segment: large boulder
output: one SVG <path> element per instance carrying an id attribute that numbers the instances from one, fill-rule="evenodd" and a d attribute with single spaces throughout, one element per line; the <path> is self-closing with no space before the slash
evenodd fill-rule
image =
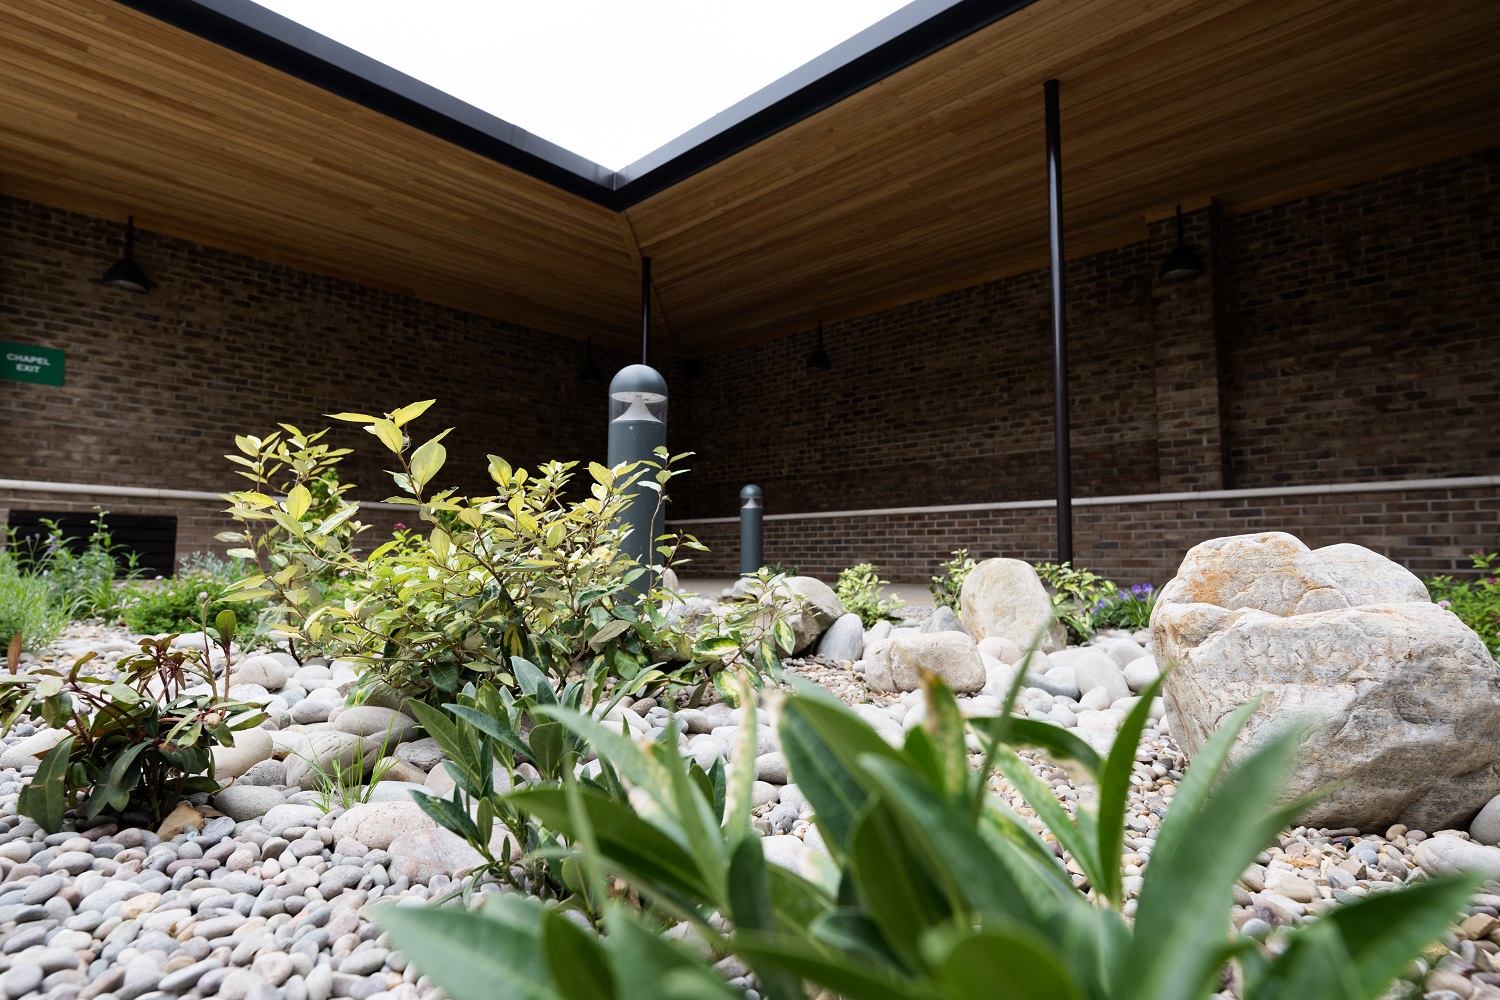
<path id="1" fill-rule="evenodd" d="M 932 671 L 955 692 L 976 692 L 985 687 L 988 677 L 974 638 L 962 632 L 917 633 L 898 632 L 890 638 L 878 641 L 867 648 L 864 662 L 867 687 L 877 691 L 911 691 L 920 688 L 921 670 Z"/>
<path id="2" fill-rule="evenodd" d="M 381 755 L 380 741 L 344 732 L 326 730 L 311 734 L 286 760 L 286 783 L 304 789 L 318 789 L 320 778 L 325 782 L 336 782 L 338 774 L 344 774 L 346 784 L 359 784 L 360 778 Z"/>
<path id="3" fill-rule="evenodd" d="M 1151 621 L 1158 667 L 1170 668 L 1163 691 L 1171 730 L 1191 758 L 1225 717 L 1255 696 L 1265 696 L 1235 745 L 1238 754 L 1264 741 L 1272 732 L 1296 722 L 1308 727 L 1297 771 L 1283 789 L 1288 799 L 1346 781 L 1308 811 L 1308 825 L 1382 830 L 1396 822 L 1427 831 L 1463 826 L 1500 788 L 1500 670 L 1476 635 L 1450 612 L 1435 606 L 1404 569 L 1374 552 L 1347 544 L 1312 551 L 1290 534 L 1273 532 L 1209 540 L 1188 552 L 1176 577 L 1163 589 Z"/>
<path id="4" fill-rule="evenodd" d="M 1024 651 L 1034 645 L 1048 653 L 1066 648 L 1066 630 L 1055 615 L 1050 596 L 1032 567 L 1021 559 L 991 558 L 978 563 L 965 580 L 960 595 L 962 623 L 977 640 L 996 637 L 1008 640 Z"/>

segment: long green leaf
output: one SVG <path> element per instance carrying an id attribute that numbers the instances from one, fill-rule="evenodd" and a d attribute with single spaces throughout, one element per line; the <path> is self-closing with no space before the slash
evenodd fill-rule
<path id="1" fill-rule="evenodd" d="M 446 708 L 453 713 L 456 718 L 468 723 L 508 748 L 514 753 L 530 758 L 530 748 L 513 729 L 475 707 L 452 704 L 447 704 Z"/>
<path id="2" fill-rule="evenodd" d="M 557 908 L 549 908 L 545 912 L 541 927 L 540 944 L 554 988 L 566 1000 L 614 1000 L 616 992 L 607 954 L 595 936 L 572 922 Z"/>
<path id="3" fill-rule="evenodd" d="M 1378 893 L 1340 907 L 1289 935 L 1288 947 L 1268 964 L 1262 974 L 1246 985 L 1245 1000 L 1275 1000 L 1286 997 L 1322 997 L 1352 1000 L 1374 1000 L 1428 943 L 1436 941 L 1464 909 L 1471 894 L 1480 888 L 1482 879 L 1468 876 L 1427 880 L 1395 891 Z"/>
<path id="4" fill-rule="evenodd" d="M 944 885 L 927 870 L 930 857 L 906 836 L 900 821 L 880 799 L 874 799 L 857 821 L 850 839 L 848 869 L 871 916 L 891 950 L 900 956 L 907 971 L 921 970 L 925 964 L 917 947 L 922 933 L 953 918 L 958 912 Z"/>
<path id="5" fill-rule="evenodd" d="M 980 931 L 941 932 L 923 941 L 939 979 L 946 984 L 956 1000 L 1083 1000 L 1083 994 L 1074 976 L 1056 954 L 1055 947 L 1035 929 L 1015 921 L 989 919 Z"/>
<path id="6" fill-rule="evenodd" d="M 1176 793 L 1159 829 L 1152 855 L 1153 862 L 1171 856 L 1186 838 L 1215 785 L 1233 744 L 1249 717 L 1259 705 L 1261 699 L 1255 698 L 1232 713 L 1219 727 L 1194 757 L 1183 778 L 1178 784 Z"/>
<path id="7" fill-rule="evenodd" d="M 1123 906 L 1121 859 L 1130 779 L 1134 770 L 1136 752 L 1150 709 L 1150 703 L 1160 689 L 1163 679 L 1157 678 L 1140 695 L 1139 699 L 1121 725 L 1111 751 L 1098 776 L 1098 803 L 1095 856 L 1099 881 L 1094 883 L 1101 895 L 1117 908 Z"/>
<path id="8" fill-rule="evenodd" d="M 372 915 L 400 950 L 411 957 L 418 970 L 438 983 L 452 1000 L 493 1000 L 497 995 L 532 1000 L 557 1000 L 558 994 L 551 988 L 538 935 L 544 908 L 534 899 L 512 894 L 493 897 L 481 913 L 468 913 L 447 908 L 382 906 L 372 907 Z"/>
<path id="9" fill-rule="evenodd" d="M 975 911 L 1013 917 L 1024 922 L 1035 923 L 1046 916 L 1034 908 L 1036 899 L 1051 892 L 1051 886 L 1039 885 L 1036 895 L 1019 886 L 1014 873 L 1028 869 L 1026 865 L 1000 859 L 999 853 L 1017 850 L 1000 840 L 984 838 L 966 808 L 939 797 L 914 771 L 900 763 L 867 756 L 861 760 L 879 786 L 889 806 L 904 814 L 906 835 L 914 842 L 918 856 L 925 860 L 949 897 L 965 898 Z"/>
<path id="10" fill-rule="evenodd" d="M 426 732 L 435 739 L 447 755 L 455 761 L 461 761 L 472 755 L 471 742 L 463 738 L 456 723 L 439 709 L 418 701 L 407 702 L 407 708 L 416 718 Z"/>
<path id="11" fill-rule="evenodd" d="M 727 884 L 729 911 L 737 931 L 750 930 L 773 933 L 779 923 L 773 911 L 773 900 L 760 837 L 745 837 L 740 840 L 730 857 Z M 803 1000 L 798 980 L 784 971 L 758 962 L 751 964 L 760 979 L 762 994 L 774 1000 Z"/>
<path id="12" fill-rule="evenodd" d="M 660 829 L 638 816 L 629 806 L 586 788 L 578 788 L 577 797 L 592 828 L 606 866 L 634 883 L 635 887 L 646 893 L 660 896 L 667 902 L 695 908 L 711 901 L 710 889 L 700 877 L 696 861 L 688 851 Z M 507 795 L 506 799 L 519 809 L 534 816 L 549 828 L 575 840 L 579 831 L 575 827 L 565 792 L 562 788 L 533 786 Z"/>
<path id="13" fill-rule="evenodd" d="M 124 810 L 128 804 L 131 791 L 139 779 L 140 768 L 132 766 L 141 753 L 151 747 L 149 743 L 141 743 L 133 746 L 117 757 L 96 788 L 95 795 L 116 810 Z M 92 810 L 93 803 L 91 798 L 91 810 L 97 814 L 97 810 Z"/>
<path id="14" fill-rule="evenodd" d="M 838 861 L 844 857 L 855 819 L 874 790 L 874 783 L 859 761 L 863 757 L 896 761 L 900 756 L 871 727 L 831 695 L 821 696 L 808 693 L 788 700 L 781 715 L 780 736 L 791 775 L 814 808 L 816 819 L 832 856 Z"/>
<path id="15" fill-rule="evenodd" d="M 1080 827 L 1085 814 L 1083 804 L 1079 808 L 1080 823 L 1076 824 L 1067 814 L 1046 782 L 1037 776 L 1026 761 L 1013 753 L 1000 753 L 994 759 L 993 764 L 1016 789 L 1053 835 L 1072 856 L 1092 884 L 1097 888 L 1105 881 L 1104 868 L 1112 863 L 1118 869 L 1118 858 L 1101 860 L 1097 853 L 1097 844 Z"/>
<path id="16" fill-rule="evenodd" d="M 1300 733 L 1290 729 L 1271 739 L 1224 776 L 1171 853 L 1164 857 L 1154 854 L 1143 884 L 1136 916 L 1135 946 L 1129 971 L 1121 979 L 1131 987 L 1130 996 L 1144 1000 L 1196 1000 L 1223 960 L 1232 883 L 1281 828 L 1290 824 L 1305 803 L 1276 806 Z"/>
<path id="17" fill-rule="evenodd" d="M 610 956 L 617 1000 L 742 1000 L 703 962 L 645 926 L 622 906 L 615 906 L 606 914 L 605 923 L 609 933 L 605 946 Z"/>
<path id="18" fill-rule="evenodd" d="M 534 712 L 538 717 L 554 719 L 591 744 L 601 760 L 607 760 L 633 785 L 643 790 L 665 808 L 670 804 L 669 779 L 657 762 L 632 741 L 616 730 L 585 713 L 555 705 L 538 707 Z"/>
<path id="19" fill-rule="evenodd" d="M 17 805 L 18 812 L 31 818 L 50 833 L 57 832 L 62 826 L 66 809 L 66 778 L 75 737 L 69 735 L 59 742 L 42 760 L 29 784 L 21 790 Z"/>
<path id="20" fill-rule="evenodd" d="M 846 1000 L 928 1000 L 937 996 L 932 991 L 918 988 L 915 983 L 890 971 L 873 966 L 863 958 L 831 952 L 804 941 L 780 936 L 770 938 L 750 931 L 735 935 L 734 952 L 748 961 L 755 961 L 762 965 L 776 967 L 825 987 Z"/>

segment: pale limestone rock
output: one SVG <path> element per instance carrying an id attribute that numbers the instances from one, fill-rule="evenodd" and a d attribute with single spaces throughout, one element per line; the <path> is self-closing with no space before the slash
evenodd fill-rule
<path id="1" fill-rule="evenodd" d="M 1425 831 L 1463 825 L 1500 789 L 1500 669 L 1471 630 L 1426 599 L 1349 606 L 1352 599 L 1418 597 L 1410 582 L 1352 546 L 1333 546 L 1332 567 L 1288 534 L 1268 533 L 1209 541 L 1190 550 L 1177 577 L 1164 588 L 1152 621 L 1157 661 L 1162 670 L 1175 664 L 1164 685 L 1168 727 L 1191 757 L 1225 716 L 1259 694 L 1265 698 L 1239 738 L 1238 754 L 1300 718 L 1309 728 L 1296 774 L 1284 787 L 1288 799 L 1343 781 L 1350 782 L 1314 805 L 1302 820 L 1312 826 L 1382 829 L 1400 821 Z M 1349 575 L 1353 565 L 1376 567 L 1366 575 Z"/>
<path id="2" fill-rule="evenodd" d="M 919 689 L 922 669 L 932 671 L 955 692 L 976 692 L 985 687 L 988 676 L 974 639 L 966 633 L 956 632 L 897 634 L 868 648 L 866 658 L 866 683 L 872 691 L 910 691 Z"/>
<path id="3" fill-rule="evenodd" d="M 336 771 L 353 772 L 357 770 L 367 772 L 370 766 L 380 755 L 380 741 L 337 731 L 326 730 L 311 734 L 296 751 L 286 758 L 287 783 L 305 789 L 318 789 L 318 772 L 332 780 Z"/>
<path id="4" fill-rule="evenodd" d="M 1021 559 L 993 558 L 981 561 L 967 577 L 961 591 L 961 617 L 969 632 L 979 641 L 992 636 L 1009 640 L 1020 650 L 1036 647 L 1047 653 L 1066 648 L 1066 632 L 1061 622 L 1056 619 L 1050 597 L 1033 568 Z"/>
<path id="5" fill-rule="evenodd" d="M 348 837 L 372 849 L 386 850 L 399 838 L 435 829 L 436 825 L 417 803 L 408 799 L 407 801 L 391 801 L 355 804 L 334 821 L 333 830 L 335 841 Z"/>
<path id="6" fill-rule="evenodd" d="M 269 691 L 279 691 L 287 682 L 290 672 L 279 656 L 272 654 L 261 654 L 248 657 L 233 664 L 231 675 L 232 684 L 257 684 Z"/>
<path id="7" fill-rule="evenodd" d="M 1312 552 L 1326 568 L 1344 594 L 1351 606 L 1382 603 L 1430 602 L 1429 592 L 1420 579 L 1400 564 L 1365 547 L 1348 542 L 1318 548 Z"/>
<path id="8" fill-rule="evenodd" d="M 240 777 L 256 764 L 271 758 L 273 754 L 272 734 L 266 729 L 250 728 L 234 732 L 234 746 L 215 746 L 211 748 L 215 777 L 222 779 Z"/>

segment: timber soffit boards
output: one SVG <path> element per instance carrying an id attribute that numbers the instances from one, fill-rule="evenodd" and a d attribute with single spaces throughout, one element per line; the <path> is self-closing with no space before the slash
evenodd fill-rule
<path id="1" fill-rule="evenodd" d="M 747 133 L 690 161 L 698 130 L 615 176 L 518 131 L 485 140 L 596 195 L 574 192 L 142 12 L 146 0 L 0 0 L 0 192 L 121 222 L 133 211 L 138 227 L 622 350 L 637 342 L 640 254 L 654 257 L 654 321 L 665 349 L 696 357 L 909 303 L 1043 266 L 1047 252 L 1040 96 L 1043 79 L 1062 79 L 1066 218 L 1071 258 L 1141 240 L 1146 217 L 1216 201 L 1230 215 L 1500 144 L 1500 4 L 1440 0 L 1418 11 L 1406 0 L 1036 0 L 936 51 L 834 101 L 832 87 L 757 142 Z M 451 105 L 453 129 L 509 128 L 433 90 L 427 97 Z M 631 187 L 677 161 L 678 176 L 662 191 Z M 599 202 L 634 191 L 644 196 L 622 211 Z M 793 95 L 762 94 L 760 113 Z M 364 77 L 327 61 L 353 87 Z M 156 0 L 199 12 L 205 4 Z"/>
<path id="2" fill-rule="evenodd" d="M 624 210 L 802 120 L 1034 2 L 1030 0 L 917 0 L 627 167 L 613 172 L 538 136 L 487 113 L 260 6 L 240 0 L 116 0 L 121 3 L 399 121 L 617 212 Z"/>

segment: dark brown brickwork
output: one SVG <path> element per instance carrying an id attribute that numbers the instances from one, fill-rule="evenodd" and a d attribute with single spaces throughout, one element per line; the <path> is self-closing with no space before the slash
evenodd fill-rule
<path id="1" fill-rule="evenodd" d="M 121 252 L 122 226 L 14 199 L 0 198 L 0 339 L 66 350 L 66 385 L 57 387 L 0 381 L 0 478 L 219 492 L 239 487 L 223 454 L 233 450 L 234 434 L 268 434 L 281 420 L 311 430 L 334 424 L 323 414 L 387 409 L 434 396 L 438 404 L 415 427 L 419 435 L 454 425 L 443 480 L 475 491 L 487 487 L 485 454 L 498 453 L 517 465 L 532 465 L 547 458 L 604 460 L 606 414 L 603 389 L 574 392 L 584 349 L 577 342 L 144 231 L 138 232 L 137 259 L 160 286 L 145 296 L 100 286 L 97 277 Z M 340 424 L 329 440 L 356 449 L 344 477 L 360 484 L 359 498 L 381 500 L 393 492 L 382 447 L 359 428 Z M 204 519 L 206 505 L 105 498 L 99 501 L 118 512 L 172 512 L 182 516 L 179 551 L 206 547 L 217 528 Z M 38 507 L 36 494 L 0 494 L 0 507 Z M 89 499 L 58 497 L 55 509 L 90 509 Z M 595 350 L 606 372 L 628 360 Z"/>
<path id="2" fill-rule="evenodd" d="M 1500 463 L 1500 208 L 1500 150 L 1492 150 L 1226 220 L 1225 261 L 1232 481 L 1239 488 L 1300 482 L 1349 481 L 1494 473 Z"/>
<path id="3" fill-rule="evenodd" d="M 1153 222 L 1145 241 L 1075 261 L 1068 265 L 1074 495 L 1082 497 L 1494 474 L 1500 467 L 1500 150 L 1494 150 L 1234 217 L 1209 208 L 1187 214 L 1187 239 L 1210 268 L 1196 281 L 1162 284 L 1155 275 L 1176 236 L 1172 219 Z M 1046 273 L 1034 272 L 828 327 L 834 371 L 817 377 L 802 371 L 810 335 L 714 358 L 694 385 L 696 439 L 700 442 L 692 493 L 677 516 L 732 516 L 745 481 L 765 487 L 768 513 L 997 502 L 1049 498 L 1053 493 L 1052 404 Z M 855 522 L 776 522 L 784 548 L 767 547 L 767 559 L 828 570 L 874 557 L 894 579 L 921 579 L 953 547 L 1018 533 L 1012 552 L 1053 555 L 1050 514 L 914 515 Z M 1464 553 L 1475 547 L 1500 548 L 1492 519 L 1472 518 L 1451 530 L 1421 530 L 1445 512 L 1423 508 L 1407 523 L 1389 493 L 1380 502 L 1378 548 L 1436 571 L 1467 568 Z M 1182 553 L 1135 528 L 1124 534 L 1100 508 L 1079 508 L 1076 523 L 1077 560 L 1161 574 Z M 1168 532 L 1175 516 L 1193 541 L 1239 524 L 1259 508 L 1236 502 L 1204 502 L 1189 521 L 1182 506 L 1121 509 L 1123 523 L 1160 515 Z M 1303 515 L 1312 534 L 1332 539 L 1349 526 L 1322 501 L 1269 502 L 1287 528 Z M 699 565 L 698 572 L 733 570 L 733 555 Z M 734 548 L 732 530 L 705 532 Z"/>
<path id="4" fill-rule="evenodd" d="M 1500 487 L 1465 488 L 1099 505 L 1075 508 L 1075 562 L 1124 583 L 1151 582 L 1159 586 L 1174 575 L 1186 550 L 1209 537 L 1274 530 L 1292 532 L 1313 548 L 1345 541 L 1361 544 L 1392 558 L 1423 576 L 1469 568 L 1468 553 L 1477 547 L 1500 548 Z M 763 556 L 770 564 L 797 565 L 802 572 L 832 580 L 843 567 L 867 561 L 876 563 L 886 578 L 901 582 L 925 582 L 954 549 L 967 548 L 974 557 L 1007 556 L 1036 562 L 1055 560 L 1055 523 L 1051 507 L 1013 510 L 882 515 L 872 517 L 766 521 Z M 685 523 L 678 525 L 710 546 L 711 554 L 699 554 L 679 572 L 684 576 L 735 576 L 738 569 L 738 525 Z"/>
<path id="5" fill-rule="evenodd" d="M 1208 207 L 1187 214 L 1187 240 L 1210 267 L 1199 280 L 1162 285 L 1155 276 L 1176 235 L 1171 218 L 1150 222 L 1141 241 L 1069 263 L 1073 478 L 1078 497 L 1489 474 L 1500 471 L 1500 279 L 1500 149 L 1285 204 L 1232 216 Z M 222 491 L 238 484 L 222 458 L 235 433 L 270 431 L 279 420 L 321 428 L 329 411 L 382 409 L 435 395 L 440 402 L 417 432 L 453 425 L 448 472 L 456 486 L 483 490 L 486 452 L 529 466 L 545 458 L 603 458 L 605 393 L 576 385 L 583 349 L 576 342 L 142 231 L 137 258 L 162 287 L 144 297 L 101 287 L 96 277 L 121 251 L 120 225 L 0 196 L 0 339 L 67 350 L 69 382 L 62 388 L 0 382 L 0 478 Z M 765 487 L 769 513 L 1049 499 L 1054 491 L 1048 276 L 1039 270 L 827 326 L 831 373 L 805 372 L 812 332 L 697 362 L 662 362 L 671 387 L 671 448 L 698 453 L 673 488 L 673 517 L 732 516 L 746 481 Z M 1076 509 L 1077 559 L 1125 579 L 1165 577 L 1188 545 L 1214 534 L 1267 527 L 1294 529 L 1313 542 L 1359 540 L 1425 571 L 1464 568 L 1467 549 L 1500 547 L 1493 491 L 1162 503 Z M 768 522 L 767 559 L 825 572 L 873 559 L 894 579 L 924 579 L 951 549 L 1050 557 L 1052 517 L 1048 510 Z M 0 492 L 0 507 L 88 510 L 96 500 L 119 512 L 172 513 L 181 518 L 180 552 L 205 547 L 221 525 L 213 503 Z M 381 450 L 358 429 L 340 427 L 332 440 L 360 449 L 347 474 L 368 500 L 389 492 Z M 736 561 L 733 524 L 700 531 L 718 550 L 694 571 L 731 572 Z M 597 352 L 606 373 L 635 359 Z M 396 515 L 372 511 L 368 519 L 387 527 Z"/>

